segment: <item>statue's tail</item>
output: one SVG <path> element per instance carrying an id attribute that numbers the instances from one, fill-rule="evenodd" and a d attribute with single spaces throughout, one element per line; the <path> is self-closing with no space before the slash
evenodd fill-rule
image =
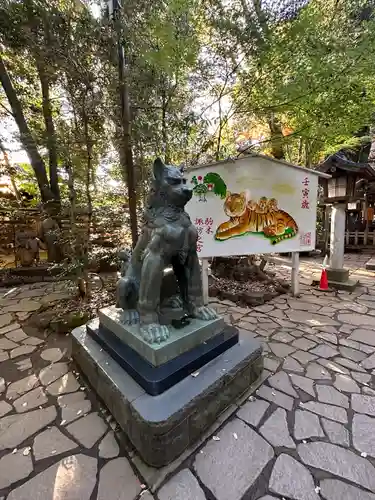
<path id="1" fill-rule="evenodd" d="M 139 288 L 139 284 L 135 278 L 127 276 L 129 277 L 121 277 L 117 284 L 117 296 L 116 307 L 121 308 L 125 310 L 130 309 L 136 309 L 137 304 L 138 300 Z"/>

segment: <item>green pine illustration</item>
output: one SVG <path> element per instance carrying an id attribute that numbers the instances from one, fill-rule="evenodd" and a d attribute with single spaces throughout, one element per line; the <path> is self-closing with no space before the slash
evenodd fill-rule
<path id="1" fill-rule="evenodd" d="M 208 184 L 212 184 L 213 186 L 213 192 L 222 199 L 226 198 L 227 187 L 224 181 L 219 174 L 211 172 L 207 174 L 206 174 L 203 180 L 206 185 Z"/>
<path id="2" fill-rule="evenodd" d="M 206 195 L 208 191 L 208 189 L 207 185 L 203 184 L 197 184 L 193 189 L 194 194 L 198 196 L 199 196 L 199 201 L 207 201 L 206 199 Z"/>
<path id="3" fill-rule="evenodd" d="M 206 201 L 206 195 L 211 189 L 213 193 L 223 199 L 226 197 L 227 187 L 220 175 L 216 173 L 210 172 L 204 176 L 203 181 L 200 175 L 199 180 L 195 174 L 190 181 L 194 184 L 193 191 L 194 195 L 199 196 L 199 201 Z"/>

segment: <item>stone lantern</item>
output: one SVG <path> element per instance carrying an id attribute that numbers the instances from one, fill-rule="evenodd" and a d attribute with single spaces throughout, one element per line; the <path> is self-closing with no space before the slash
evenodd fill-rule
<path id="1" fill-rule="evenodd" d="M 352 289 L 356 286 L 357 282 L 349 279 L 349 270 L 344 268 L 345 233 L 346 227 L 346 215 L 348 204 L 352 204 L 357 203 L 356 188 L 357 182 L 362 179 L 369 180 L 375 180 L 375 170 L 368 164 L 361 164 L 351 161 L 341 152 L 326 157 L 326 160 L 317 166 L 317 170 L 332 175 L 329 179 L 321 178 L 320 183 L 323 188 L 324 194 L 324 202 L 326 206 L 326 224 L 329 216 L 327 207 L 331 207 L 330 253 L 329 268 L 327 268 L 328 279 L 331 286 L 341 289 Z"/>

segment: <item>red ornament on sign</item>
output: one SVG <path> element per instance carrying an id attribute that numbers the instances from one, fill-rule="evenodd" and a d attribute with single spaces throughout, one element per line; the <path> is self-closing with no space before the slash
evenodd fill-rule
<path id="1" fill-rule="evenodd" d="M 306 232 L 308 233 L 302 233 L 300 236 L 300 242 L 302 246 L 310 246 L 312 242 L 312 237 L 311 232 Z"/>

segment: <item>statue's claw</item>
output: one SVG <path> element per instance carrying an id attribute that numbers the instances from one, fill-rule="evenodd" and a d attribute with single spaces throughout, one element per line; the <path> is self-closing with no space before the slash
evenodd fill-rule
<path id="1" fill-rule="evenodd" d="M 122 318 L 122 322 L 126 325 L 135 325 L 139 323 L 139 315 L 138 311 L 134 309 L 129 309 L 131 310 L 124 310 L 123 313 Z"/>
<path id="2" fill-rule="evenodd" d="M 163 307 L 166 307 L 174 309 L 180 309 L 184 306 L 183 305 L 181 298 L 178 296 L 173 296 L 164 302 L 163 303 Z"/>
<path id="3" fill-rule="evenodd" d="M 192 314 L 193 317 L 199 319 L 206 321 L 212 320 L 217 318 L 219 316 L 218 315 L 214 309 L 210 307 L 204 306 L 199 307 L 195 308 Z"/>
<path id="4" fill-rule="evenodd" d="M 167 326 L 155 323 L 150 324 L 142 326 L 140 330 L 142 336 L 145 341 L 151 344 L 154 343 L 161 343 L 167 340 L 170 336 L 170 332 Z"/>

